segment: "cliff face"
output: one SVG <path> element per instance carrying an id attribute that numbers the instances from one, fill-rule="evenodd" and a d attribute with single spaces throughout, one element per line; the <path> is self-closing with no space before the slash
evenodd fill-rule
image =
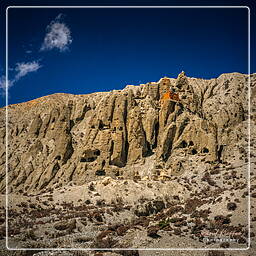
<path id="1" fill-rule="evenodd" d="M 217 78 L 208 80 L 187 77 L 183 72 L 176 79 L 162 78 L 159 82 L 127 87 L 123 90 L 85 95 L 55 94 L 24 103 L 8 106 L 9 124 L 8 144 L 9 156 L 9 191 L 30 191 L 58 187 L 72 182 L 78 185 L 107 176 L 117 179 L 166 180 L 190 171 L 191 167 L 199 162 L 207 164 L 213 164 L 217 162 L 228 163 L 235 159 L 243 166 L 247 160 L 248 128 L 248 76 L 237 73 L 224 74 Z M 5 109 L 0 109 L 0 134 L 0 172 L 1 176 L 0 191 L 5 192 Z M 181 102 L 167 100 L 160 102 L 161 97 L 171 85 L 179 95 Z M 251 85 L 253 89 L 256 82 L 256 75 L 251 75 Z"/>

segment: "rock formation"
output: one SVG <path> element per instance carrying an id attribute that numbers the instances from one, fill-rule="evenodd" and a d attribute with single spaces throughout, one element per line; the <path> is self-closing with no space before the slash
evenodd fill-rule
<path id="1" fill-rule="evenodd" d="M 0 142 L 1 146 L 0 157 L 1 192 L 5 191 L 5 140 L 8 135 L 8 177 L 10 191 L 29 191 L 40 190 L 63 185 L 70 183 L 81 184 L 107 176 L 117 179 L 125 177 L 143 179 L 160 179 L 164 176 L 179 175 L 189 171 L 190 161 L 221 162 L 227 162 L 239 152 L 247 150 L 248 114 L 248 76 L 237 73 L 224 74 L 216 78 L 208 80 L 187 77 L 183 71 L 176 79 L 164 77 L 158 82 L 144 84 L 137 86 L 128 86 L 122 90 L 84 95 L 58 94 L 51 95 L 8 107 L 8 134 L 5 133 L 5 108 L 0 109 Z M 175 92 L 179 94 L 181 101 L 177 102 L 166 100 L 160 105 L 159 99 L 170 87 L 174 88 Z M 251 83 L 255 83 L 256 77 L 254 73 L 251 77 Z M 241 161 L 245 160 L 244 154 Z"/>

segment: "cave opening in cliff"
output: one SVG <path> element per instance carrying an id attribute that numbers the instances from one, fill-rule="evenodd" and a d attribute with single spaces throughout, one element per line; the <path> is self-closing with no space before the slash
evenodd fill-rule
<path id="1" fill-rule="evenodd" d="M 96 176 L 105 176 L 106 174 L 105 170 L 97 170 L 95 173 Z"/>
<path id="2" fill-rule="evenodd" d="M 219 149 L 217 151 L 217 158 L 219 162 L 222 162 L 221 158 L 222 156 L 222 154 L 224 147 L 223 145 L 220 145 Z"/>
<path id="3" fill-rule="evenodd" d="M 156 148 L 158 144 L 158 140 L 159 128 L 159 122 L 156 122 L 155 125 L 154 129 L 155 133 L 154 135 L 155 137 L 154 144 L 152 145 L 152 149 L 155 149 Z"/>
<path id="4" fill-rule="evenodd" d="M 204 147 L 202 151 L 204 153 L 209 153 L 209 149 L 205 147 Z"/>
<path id="5" fill-rule="evenodd" d="M 194 155 L 197 154 L 197 150 L 196 149 L 192 149 L 191 153 Z"/>
<path id="6" fill-rule="evenodd" d="M 181 143 L 181 147 L 184 148 L 188 147 L 187 146 L 187 143 L 184 139 Z"/>
<path id="7" fill-rule="evenodd" d="M 98 130 L 103 130 L 104 126 L 104 125 L 101 119 L 99 122 L 98 128 L 100 129 Z"/>
<path id="8" fill-rule="evenodd" d="M 193 141 L 190 141 L 189 144 L 189 146 L 194 146 L 194 145 Z"/>

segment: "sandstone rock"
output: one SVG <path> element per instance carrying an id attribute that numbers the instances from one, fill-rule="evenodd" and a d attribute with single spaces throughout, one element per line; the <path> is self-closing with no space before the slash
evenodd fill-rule
<path id="1" fill-rule="evenodd" d="M 96 179 L 103 179 L 104 175 L 114 179 L 131 178 L 150 180 L 168 179 L 173 176 L 181 176 L 188 172 L 190 161 L 221 162 L 240 157 L 243 162 L 247 152 L 241 153 L 241 148 L 246 148 L 248 129 L 248 76 L 237 73 L 224 74 L 216 78 L 208 80 L 187 77 L 183 71 L 176 79 L 165 77 L 156 82 L 148 83 L 137 86 L 128 86 L 123 90 L 85 95 L 57 94 L 47 96 L 28 102 L 9 106 L 8 145 L 9 187 L 15 190 L 31 191 L 70 183 L 83 184 Z M 0 156 L 0 190 L 4 193 L 5 185 L 5 141 L 6 137 L 5 120 L 5 108 L 1 108 L 0 113 L 0 143 L 1 147 Z M 178 93 L 181 101 L 177 102 L 167 100 L 160 104 L 159 99 L 171 87 Z M 252 73 L 251 78 L 252 89 L 256 83 L 256 76 Z M 252 121 L 255 111 L 252 105 Z M 256 136 L 252 129 L 252 136 Z"/>
<path id="2" fill-rule="evenodd" d="M 138 160 L 141 159 L 146 156 L 148 150 L 147 145 L 146 136 L 142 123 L 142 119 L 140 111 L 141 110 L 137 107 L 136 107 L 130 111 L 128 117 L 127 123 L 128 143 L 129 147 L 128 152 L 128 159 L 129 163 L 134 163 Z"/>
<path id="3" fill-rule="evenodd" d="M 148 96 L 149 96 L 154 100 L 158 100 L 160 99 L 159 84 L 157 83 L 148 83 L 143 87 L 142 96 L 146 98 Z"/>
<path id="4" fill-rule="evenodd" d="M 164 161 L 166 161 L 169 157 L 171 154 L 172 147 L 174 138 L 176 131 L 176 125 L 177 124 L 173 123 L 166 128 L 162 135 L 161 140 L 158 147 L 158 158 L 159 158 Z"/>
<path id="5" fill-rule="evenodd" d="M 38 135 L 39 133 L 40 128 L 42 124 L 42 119 L 41 121 L 40 115 L 37 115 L 32 122 L 31 126 L 30 127 L 29 134 L 33 136 L 34 135 Z"/>
<path id="6" fill-rule="evenodd" d="M 186 90 L 186 88 L 187 90 L 189 86 L 188 84 L 188 80 L 184 71 L 183 71 L 178 75 L 175 86 L 180 89 Z"/>
<path id="7" fill-rule="evenodd" d="M 127 100 L 125 96 L 121 95 L 115 102 L 115 107 L 113 115 L 112 126 L 111 124 L 112 131 L 111 138 L 112 136 L 111 153 L 111 158 L 110 163 L 119 167 L 123 167 L 125 165 L 127 158 L 126 149 L 127 151 L 127 143 L 126 145 L 127 138 L 127 134 L 125 122 L 126 122 L 127 114 Z"/>

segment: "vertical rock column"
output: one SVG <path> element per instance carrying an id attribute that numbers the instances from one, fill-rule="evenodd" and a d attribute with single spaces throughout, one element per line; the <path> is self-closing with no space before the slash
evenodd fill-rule
<path id="1" fill-rule="evenodd" d="M 129 111 L 127 123 L 128 137 L 129 148 L 128 153 L 128 157 L 129 163 L 134 163 L 140 159 L 141 159 L 147 155 L 148 150 L 145 131 L 144 131 L 142 123 L 142 119 L 140 111 L 140 109 L 138 106 Z"/>
<path id="2" fill-rule="evenodd" d="M 113 117 L 111 125 L 112 134 L 111 135 L 112 139 L 111 154 L 110 164 L 115 166 L 122 167 L 125 165 L 127 159 L 126 155 L 127 149 L 127 132 L 126 128 L 127 106 L 127 99 L 125 95 L 120 95 L 120 97 L 117 97 L 115 102 L 115 106 L 113 114 Z"/>

